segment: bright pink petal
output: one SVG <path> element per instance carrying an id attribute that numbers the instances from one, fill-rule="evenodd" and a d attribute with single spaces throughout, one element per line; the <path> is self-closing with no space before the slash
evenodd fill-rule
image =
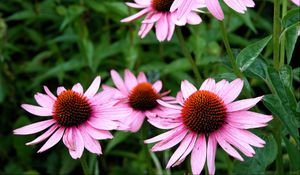
<path id="1" fill-rule="evenodd" d="M 80 94 L 83 94 L 83 88 L 81 84 L 79 83 L 75 84 L 72 88 L 72 90 Z"/>
<path id="2" fill-rule="evenodd" d="M 129 22 L 140 18 L 147 13 L 151 11 L 151 8 L 146 8 L 142 10 L 135 14 L 121 20 L 121 22 Z"/>
<path id="3" fill-rule="evenodd" d="M 63 86 L 61 86 L 57 88 L 57 95 L 59 96 L 62 92 L 66 90 Z"/>
<path id="4" fill-rule="evenodd" d="M 97 76 L 93 81 L 89 88 L 88 88 L 84 94 L 86 97 L 90 98 L 94 96 L 97 92 L 100 86 L 101 80 L 100 76 Z"/>
<path id="5" fill-rule="evenodd" d="M 179 143 L 179 142 L 183 140 L 183 139 L 186 135 L 188 131 L 187 129 L 183 128 L 182 129 L 177 132 L 176 132 L 171 136 L 168 138 L 161 141 L 153 146 L 151 150 L 154 151 L 160 151 L 168 149 Z"/>
<path id="6" fill-rule="evenodd" d="M 173 105 L 165 102 L 161 100 L 157 100 L 157 101 L 159 104 L 168 108 L 180 110 L 183 108 L 181 106 Z"/>
<path id="7" fill-rule="evenodd" d="M 206 158 L 206 144 L 205 135 L 203 134 L 201 134 L 198 139 L 192 152 L 191 157 L 191 163 L 192 173 L 195 174 L 200 174 L 204 166 Z"/>
<path id="8" fill-rule="evenodd" d="M 162 16 L 156 23 L 156 36 L 158 40 L 158 41 L 162 42 L 163 41 L 167 38 L 168 32 L 168 22 L 171 22 L 169 21 L 168 21 L 167 16 L 166 14 L 162 14 Z"/>
<path id="9" fill-rule="evenodd" d="M 183 154 L 179 159 L 172 167 L 176 166 L 182 163 L 190 152 L 191 152 L 195 145 L 197 137 L 197 134 L 192 134 L 192 138 L 193 137 L 189 145 Z"/>
<path id="10" fill-rule="evenodd" d="M 73 128 L 71 127 L 68 128 L 67 127 L 63 136 L 63 142 L 68 149 L 71 150 L 75 150 L 76 148 L 74 144 L 75 143 L 74 140 Z"/>
<path id="11" fill-rule="evenodd" d="M 157 91 L 155 92 L 160 92 L 160 91 L 162 88 L 162 82 L 159 80 L 157 81 L 153 84 L 153 88 Z"/>
<path id="12" fill-rule="evenodd" d="M 36 93 L 34 97 L 38 104 L 41 106 L 45 108 L 52 109 L 53 107 L 53 105 L 55 101 L 49 96 L 41 93 Z"/>
<path id="13" fill-rule="evenodd" d="M 215 90 L 215 86 L 216 84 L 214 79 L 210 78 L 209 78 L 205 80 L 202 84 L 200 88 L 200 90 L 204 90 L 212 92 L 216 91 Z"/>
<path id="14" fill-rule="evenodd" d="M 228 89 L 229 89 L 222 97 L 223 100 L 225 104 L 228 104 L 235 100 L 239 95 L 242 90 L 243 86 L 243 81 L 240 79 L 236 79 L 230 83 Z"/>
<path id="15" fill-rule="evenodd" d="M 233 122 L 244 124 L 261 124 L 266 123 L 272 120 L 272 116 L 270 115 L 266 115 L 254 112 L 248 111 L 235 111 L 237 112 L 232 112 L 228 113 L 227 117 L 226 119 Z"/>
<path id="16" fill-rule="evenodd" d="M 124 78 L 125 84 L 128 90 L 131 91 L 138 83 L 137 79 L 136 78 L 132 72 L 127 69 L 126 68 Z"/>
<path id="17" fill-rule="evenodd" d="M 44 86 L 44 91 L 45 89 L 46 94 L 54 100 L 56 100 L 56 96 L 54 96 L 52 92 L 49 90 L 47 86 Z"/>
<path id="18" fill-rule="evenodd" d="M 144 114 L 139 112 L 135 112 L 131 115 L 134 115 L 134 119 L 132 123 L 130 123 L 129 130 L 132 132 L 137 132 L 141 127 L 145 118 Z"/>
<path id="19" fill-rule="evenodd" d="M 191 142 L 193 138 L 193 134 L 188 134 L 182 141 L 177 149 L 171 157 L 166 167 L 166 168 L 170 168 L 183 154 L 186 150 Z"/>
<path id="20" fill-rule="evenodd" d="M 246 9 L 246 7 L 242 4 L 238 2 L 240 1 L 236 0 L 224 0 L 225 3 L 231 8 L 236 11 L 240 13 L 245 13 Z"/>
<path id="21" fill-rule="evenodd" d="M 47 141 L 38 151 L 38 153 L 40 153 L 47 150 L 55 145 L 59 142 L 62 137 L 64 133 L 65 128 L 62 128 L 62 127 L 58 129 Z"/>
<path id="22" fill-rule="evenodd" d="M 144 72 L 140 72 L 137 78 L 137 79 L 139 83 L 146 82 L 147 82 L 147 80 L 146 76 Z"/>
<path id="23" fill-rule="evenodd" d="M 124 82 L 120 76 L 115 70 L 111 70 L 111 76 L 113 81 L 115 85 L 122 93 L 122 94 L 126 95 L 128 94 L 128 90 L 125 85 Z"/>
<path id="24" fill-rule="evenodd" d="M 171 40 L 175 30 L 175 25 L 172 21 L 171 23 L 172 19 L 172 15 L 167 15 L 167 20 L 169 21 L 168 24 L 168 31 L 167 40 L 170 41 Z"/>
<path id="25" fill-rule="evenodd" d="M 85 148 L 92 153 L 94 153 L 98 155 L 102 154 L 101 146 L 100 145 L 98 141 L 94 139 L 88 134 L 86 133 L 85 129 L 84 129 L 81 127 L 79 127 L 79 129 L 83 139 L 84 145 Z"/>
<path id="26" fill-rule="evenodd" d="M 20 128 L 14 130 L 13 133 L 17 135 L 26 135 L 36 133 L 41 131 L 49 127 L 56 122 L 56 121 L 52 119 L 48 119 L 50 120 L 47 120 L 39 122 L 24 126 Z"/>
<path id="27" fill-rule="evenodd" d="M 251 108 L 257 104 L 263 97 L 264 96 L 262 96 L 255 98 L 247 99 L 236 101 L 226 105 L 227 111 L 228 112 L 232 112 L 236 111 L 247 110 Z"/>
<path id="28" fill-rule="evenodd" d="M 217 83 L 216 84 L 215 88 L 215 92 L 218 96 L 222 98 L 224 94 L 225 95 L 226 94 L 228 90 L 227 90 L 229 86 L 229 82 L 226 80 L 222 80 Z"/>
<path id="29" fill-rule="evenodd" d="M 92 126 L 97 129 L 104 130 L 110 130 L 117 129 L 118 125 L 117 122 L 112 121 L 110 120 L 99 118 L 90 118 L 92 119 L 88 120 L 88 123 Z"/>
<path id="30" fill-rule="evenodd" d="M 197 91 L 197 90 L 194 85 L 193 85 L 186 80 L 183 80 L 181 83 L 181 89 L 182 95 L 184 98 L 185 99 L 186 99 L 195 92 Z"/>
<path id="31" fill-rule="evenodd" d="M 113 136 L 109 131 L 103 130 L 99 130 L 93 127 L 88 124 L 86 124 L 85 127 L 86 132 L 93 138 L 99 140 L 108 139 L 112 139 L 113 137 Z"/>
<path id="32" fill-rule="evenodd" d="M 221 135 L 217 132 L 215 132 L 215 136 L 219 144 L 223 149 L 225 151 L 230 155 L 235 158 L 241 161 L 243 161 L 243 159 L 237 151 L 221 136 L 223 135 Z"/>
<path id="33" fill-rule="evenodd" d="M 194 12 L 190 12 L 187 16 L 187 23 L 192 25 L 196 25 L 201 23 L 202 21 L 201 17 L 196 13 Z"/>
<path id="34" fill-rule="evenodd" d="M 31 145 L 39 143 L 43 141 L 49 137 L 58 127 L 58 125 L 54 125 L 51 127 L 44 133 L 32 141 L 25 144 L 27 145 Z"/>
<path id="35" fill-rule="evenodd" d="M 161 119 L 148 119 L 148 121 L 149 123 L 157 128 L 162 129 L 172 129 L 181 125 L 183 123 L 179 122 L 173 122 L 169 121 L 171 122 Z"/>
<path id="36" fill-rule="evenodd" d="M 295 5 L 300 6 L 300 1 L 298 0 L 291 0 Z"/>
<path id="37" fill-rule="evenodd" d="M 224 15 L 220 5 L 218 1 L 220 0 L 206 0 L 206 4 L 208 9 L 212 14 L 214 16 L 219 20 L 223 20 L 224 19 Z"/>
<path id="38" fill-rule="evenodd" d="M 147 144 L 157 142 L 168 138 L 169 137 L 173 135 L 173 134 L 178 132 L 179 129 L 180 131 L 183 127 L 182 126 L 177 128 L 176 128 L 161 134 L 149 139 L 148 139 L 143 142 Z"/>
<path id="39" fill-rule="evenodd" d="M 74 127 L 73 128 L 73 144 L 75 149 L 69 149 L 69 152 L 70 154 L 73 159 L 77 159 L 81 157 L 83 153 L 84 149 L 84 143 L 83 138 L 81 134 L 81 133 L 78 128 Z"/>
<path id="40" fill-rule="evenodd" d="M 52 109 L 41 107 L 28 104 L 22 104 L 21 107 L 28 112 L 35 115 L 40 116 L 51 116 L 53 115 L 52 110 Z"/>
<path id="41" fill-rule="evenodd" d="M 210 135 L 208 139 L 207 152 L 207 165 L 209 174 L 215 174 L 215 159 L 217 144 L 217 142 L 215 138 L 214 134 L 210 134 Z"/>

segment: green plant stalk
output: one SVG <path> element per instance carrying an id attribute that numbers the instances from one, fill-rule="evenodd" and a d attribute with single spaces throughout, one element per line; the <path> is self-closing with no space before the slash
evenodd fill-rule
<path id="1" fill-rule="evenodd" d="M 274 6 L 273 23 L 273 62 L 276 69 L 279 69 L 280 67 L 279 63 L 280 55 L 280 45 L 279 41 L 280 37 L 280 0 L 274 0 Z"/>
<path id="2" fill-rule="evenodd" d="M 229 43 L 228 38 L 227 32 L 225 28 L 225 25 L 223 21 L 220 22 L 222 35 L 223 40 L 226 50 L 226 51 L 229 56 L 230 61 L 234 72 L 236 76 L 242 78 L 242 73 L 238 67 L 232 51 Z"/>
<path id="3" fill-rule="evenodd" d="M 282 39 L 280 45 L 280 60 L 279 67 L 280 67 L 284 66 L 285 58 L 285 42 L 286 38 L 285 37 L 285 32 L 282 37 Z M 286 15 L 287 11 L 287 0 L 283 0 L 282 3 L 282 20 L 285 15 Z"/>
<path id="4" fill-rule="evenodd" d="M 182 32 L 180 28 L 176 28 L 176 34 L 182 51 L 184 55 L 189 61 L 192 67 L 193 72 L 195 76 L 197 82 L 196 83 L 198 86 L 202 81 L 202 79 L 197 67 L 197 66 L 188 49 L 186 46 Z"/>
<path id="5" fill-rule="evenodd" d="M 282 152 L 282 148 L 281 143 L 282 139 L 281 134 L 281 123 L 277 116 L 273 116 L 275 117 L 274 120 L 275 118 L 274 125 L 273 134 L 277 144 L 277 149 L 278 147 L 277 151 L 276 164 L 276 174 L 279 175 L 284 175 L 283 163 Z"/>
<path id="6" fill-rule="evenodd" d="M 83 171 L 84 175 L 89 175 L 89 170 L 88 165 L 86 159 L 87 158 L 83 155 L 80 159 L 81 164 Z"/>

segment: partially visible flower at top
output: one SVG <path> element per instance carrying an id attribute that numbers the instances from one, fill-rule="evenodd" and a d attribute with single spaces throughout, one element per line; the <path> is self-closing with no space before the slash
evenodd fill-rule
<path id="1" fill-rule="evenodd" d="M 300 0 L 291 0 L 295 5 L 300 6 Z"/>
<path id="2" fill-rule="evenodd" d="M 175 100 L 175 97 L 165 96 L 170 92 L 168 91 L 163 93 L 159 93 L 162 88 L 162 82 L 159 80 L 152 84 L 148 81 L 144 73 L 140 72 L 136 78 L 133 73 L 126 69 L 124 72 L 124 82 L 118 73 L 114 70 L 111 70 L 111 76 L 116 88 L 111 87 L 107 86 L 103 86 L 104 91 L 108 90 L 110 91 L 114 91 L 115 96 L 112 98 L 117 99 L 116 106 L 124 107 L 132 110 L 132 113 L 126 117 L 123 118 L 122 123 L 129 128 L 128 130 L 132 132 L 138 131 L 141 127 L 145 118 L 148 117 L 148 121 L 151 123 L 151 119 L 157 115 L 157 112 L 164 109 L 164 107 L 157 103 L 158 98 L 163 101 L 168 100 Z"/>
<path id="3" fill-rule="evenodd" d="M 202 7 L 202 4 L 197 4 L 199 3 L 194 2 L 192 7 L 185 17 L 178 20 L 177 15 L 177 9 L 170 13 L 170 8 L 174 0 L 134 0 L 134 3 L 129 2 L 125 3 L 130 7 L 139 9 L 143 9 L 141 11 L 133 15 L 121 20 L 121 22 L 128 22 L 136 20 L 140 18 L 145 15 L 146 15 L 145 19 L 142 22 L 138 35 L 143 38 L 147 35 L 155 24 L 156 32 L 156 36 L 159 41 L 171 40 L 175 29 L 175 25 L 182 26 L 188 24 L 195 25 L 201 23 L 201 19 L 199 15 L 192 10 L 198 10 L 196 9 Z"/>
<path id="4" fill-rule="evenodd" d="M 152 147 L 152 151 L 160 151 L 168 149 L 180 143 L 180 145 L 171 157 L 167 165 L 168 168 L 178 165 L 183 162 L 187 155 L 191 152 L 191 162 L 192 174 L 200 174 L 207 160 L 209 174 L 215 174 L 215 159 L 217 143 L 230 155 L 239 160 L 243 161 L 242 156 L 237 152 L 235 147 L 248 157 L 252 157 L 256 151 L 250 146 L 260 147 L 264 147 L 265 141 L 248 131 L 247 129 L 263 127 L 272 119 L 272 116 L 249 111 L 248 110 L 257 104 L 264 97 L 262 96 L 255 98 L 240 100 L 233 102 L 239 95 L 243 87 L 243 82 L 240 78 L 229 83 L 226 79 L 216 83 L 214 79 L 208 78 L 201 86 L 198 90 L 186 80 L 182 81 L 181 86 L 181 90 L 177 95 L 177 99 L 178 105 L 168 103 L 158 100 L 158 103 L 168 108 L 157 115 L 157 120 L 152 123 L 159 128 L 164 129 L 171 129 L 171 130 L 145 141 L 145 143 L 151 143 L 158 142 Z"/>
<path id="5" fill-rule="evenodd" d="M 202 4 L 206 4 L 205 5 L 211 14 L 219 20 L 223 20 L 224 18 L 224 14 L 220 5 L 219 0 L 174 0 L 174 3 L 172 4 L 171 11 L 172 12 L 176 10 L 178 10 L 179 15 L 178 18 L 184 17 L 192 10 L 193 6 L 192 4 L 196 1 L 201 1 Z M 228 6 L 234 10 L 239 13 L 244 13 L 246 12 L 248 7 L 254 7 L 255 5 L 254 1 L 252 0 L 224 0 L 224 1 Z"/>
<path id="6" fill-rule="evenodd" d="M 38 150 L 38 153 L 45 151 L 57 144 L 62 138 L 65 145 L 67 147 L 72 158 L 76 159 L 81 157 L 85 148 L 89 151 L 96 154 L 102 154 L 101 147 L 97 140 L 108 139 L 114 138 L 108 130 L 118 129 L 119 125 L 119 117 L 126 116 L 132 111 L 130 109 L 118 107 L 119 108 L 113 108 L 114 104 L 109 100 L 114 94 L 108 91 L 96 94 L 100 85 L 100 78 L 98 75 L 93 82 L 87 90 L 88 91 L 83 92 L 83 88 L 80 83 L 75 84 L 71 89 L 67 90 L 63 87 L 57 87 L 57 98 L 45 85 L 44 88 L 46 94 L 38 93 L 34 96 L 39 106 L 27 104 L 22 104 L 22 108 L 32 114 L 39 116 L 52 116 L 52 118 L 25 126 L 14 130 L 13 133 L 17 135 L 26 135 L 36 133 L 46 129 L 48 130 L 31 142 L 26 143 L 26 145 L 36 144 L 48 139 L 44 145 Z"/>

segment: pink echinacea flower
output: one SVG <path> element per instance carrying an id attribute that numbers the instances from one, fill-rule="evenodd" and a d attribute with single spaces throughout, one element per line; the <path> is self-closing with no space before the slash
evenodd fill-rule
<path id="1" fill-rule="evenodd" d="M 31 145 L 39 143 L 47 139 L 46 143 L 38 150 L 38 153 L 45 151 L 57 144 L 62 139 L 70 154 L 73 159 L 76 159 L 81 157 L 85 148 L 92 153 L 98 154 L 102 154 L 100 143 L 96 140 L 109 139 L 114 138 L 108 130 L 118 129 L 119 125 L 118 117 L 126 116 L 131 112 L 124 108 L 117 108 L 115 109 L 111 106 L 115 105 L 109 101 L 113 94 L 109 91 L 97 93 L 100 85 L 100 78 L 98 75 L 88 89 L 84 92 L 80 83 L 75 84 L 72 89 L 67 90 L 63 87 L 57 87 L 57 98 L 45 85 L 44 88 L 46 94 L 38 93 L 34 96 L 39 106 L 27 104 L 22 104 L 22 108 L 32 114 L 43 117 L 48 116 L 52 116 L 52 118 L 21 127 L 12 131 L 17 135 L 25 135 L 37 133 L 46 129 L 48 130 L 31 142 L 26 143 L 26 145 Z"/>
<path id="2" fill-rule="evenodd" d="M 266 142 L 246 129 L 264 127 L 272 118 L 272 116 L 249 111 L 248 110 L 257 104 L 264 97 L 262 96 L 255 98 L 240 100 L 233 102 L 239 95 L 243 87 L 243 82 L 240 78 L 230 82 L 223 80 L 216 83 L 214 79 L 208 78 L 201 86 L 198 90 L 186 80 L 182 81 L 181 86 L 181 90 L 176 97 L 178 104 L 172 104 L 158 100 L 159 104 L 169 108 L 158 115 L 157 120 L 152 124 L 162 129 L 171 129 L 171 130 L 145 141 L 145 143 L 151 143 L 158 142 L 152 147 L 152 151 L 160 151 L 168 149 L 180 143 L 180 145 L 171 157 L 167 165 L 168 168 L 178 165 L 183 162 L 187 155 L 191 152 L 191 166 L 193 174 L 200 174 L 206 162 L 208 167 L 209 174 L 215 174 L 215 160 L 217 145 L 218 143 L 229 155 L 243 162 L 242 156 L 235 150 L 237 149 L 248 157 L 252 157 L 256 153 L 252 146 L 259 147 L 263 147 Z"/>
<path id="3" fill-rule="evenodd" d="M 196 1 L 201 1 L 201 3 L 205 5 L 211 14 L 219 20 L 223 20 L 224 18 L 224 14 L 220 5 L 219 0 L 174 0 L 174 2 L 171 7 L 171 12 L 177 10 L 178 10 L 179 15 L 180 14 L 178 18 L 180 19 L 183 15 L 184 16 L 191 11 L 193 6 L 192 4 Z M 228 6 L 234 10 L 239 13 L 244 13 L 246 12 L 248 7 L 254 7 L 255 5 L 254 1 L 252 0 L 223 0 Z"/>
<path id="4" fill-rule="evenodd" d="M 151 124 L 151 118 L 156 116 L 156 113 L 164 108 L 164 107 L 157 102 L 158 99 L 163 100 L 175 100 L 175 97 L 166 96 L 169 92 L 160 93 L 162 86 L 162 82 L 159 80 L 152 84 L 148 81 L 144 73 L 140 72 L 136 78 L 133 73 L 126 69 L 124 72 L 124 81 L 120 76 L 115 70 L 111 70 L 111 76 L 116 88 L 111 87 L 107 86 L 103 86 L 104 91 L 107 90 L 115 91 L 114 93 L 117 106 L 121 106 L 128 109 L 128 110 L 132 110 L 131 114 L 124 118 L 122 123 L 128 127 L 130 132 L 134 132 L 138 131 L 141 127 L 145 118 L 148 117 L 148 120 Z"/>
<path id="5" fill-rule="evenodd" d="M 200 17 L 197 13 L 193 11 L 202 6 L 201 4 L 193 3 L 193 8 L 188 12 L 186 16 L 178 20 L 177 15 L 177 11 L 170 12 L 170 8 L 174 0 L 134 0 L 134 3 L 128 2 L 127 1 L 126 5 L 133 8 L 142 9 L 142 10 L 135 14 L 126 18 L 121 20 L 121 22 L 130 22 L 138 19 L 145 15 L 146 15 L 145 19 L 142 22 L 138 35 L 143 38 L 147 35 L 155 24 L 156 36 L 159 41 L 163 41 L 167 39 L 169 41 L 172 37 L 175 29 L 175 25 L 182 26 L 188 24 L 194 25 L 198 24 L 202 21 Z"/>

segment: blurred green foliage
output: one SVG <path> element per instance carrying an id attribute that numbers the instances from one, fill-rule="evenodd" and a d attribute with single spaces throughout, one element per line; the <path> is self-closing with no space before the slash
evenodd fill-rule
<path id="1" fill-rule="evenodd" d="M 151 81 L 159 79 L 163 80 L 165 90 L 171 89 L 173 96 L 179 89 L 180 82 L 184 79 L 194 82 L 193 74 L 188 60 L 184 58 L 175 35 L 170 42 L 159 43 L 152 32 L 144 39 L 140 39 L 137 35 L 140 23 L 121 24 L 120 20 L 135 11 L 126 7 L 123 1 L 111 0 L 107 1 L 93 0 L 48 0 L 40 1 L 18 0 L 0 0 L 0 141 L 0 174 L 68 174 L 82 172 L 79 160 L 72 160 L 62 143 L 43 153 L 35 153 L 41 145 L 33 146 L 25 146 L 26 142 L 31 140 L 36 136 L 12 136 L 13 129 L 42 119 L 25 112 L 19 107 L 23 103 L 35 104 L 33 96 L 36 92 L 42 92 L 42 85 L 47 85 L 54 93 L 57 86 L 62 85 L 69 88 L 76 82 L 80 82 L 86 88 L 96 75 L 100 75 L 103 83 L 113 85 L 108 73 L 112 68 L 122 72 L 126 67 L 135 72 L 145 71 Z M 286 35 L 286 43 L 287 65 L 280 70 L 274 70 L 271 66 L 272 47 L 270 43 L 272 31 L 272 3 L 267 1 L 257 1 L 256 7 L 247 11 L 246 15 L 240 15 L 224 6 L 226 16 L 225 22 L 229 35 L 230 43 L 235 50 L 238 65 L 246 78 L 246 86 L 241 97 L 247 97 L 246 91 L 250 92 L 251 97 L 270 93 L 264 100 L 266 107 L 261 103 L 255 110 L 268 114 L 272 113 L 279 117 L 283 124 L 281 135 L 285 138 L 282 142 L 284 166 L 286 171 L 295 174 L 300 173 L 299 162 L 299 106 L 300 89 L 296 84 L 300 82 L 299 66 L 294 49 L 299 41 L 295 35 L 299 18 L 299 10 L 290 10 L 283 20 L 282 30 Z M 86 154 L 91 174 L 171 174 L 182 174 L 190 172 L 190 165 L 188 159 L 179 166 L 168 170 L 164 168 L 173 150 L 153 154 L 149 153 L 149 146 L 144 144 L 143 140 L 162 132 L 145 122 L 142 130 L 134 134 L 130 133 L 114 132 L 115 138 L 110 141 L 101 141 L 104 154 L 100 156 Z M 202 15 L 203 20 L 202 24 L 195 26 L 182 27 L 183 33 L 189 49 L 195 60 L 202 77 L 206 78 L 213 77 L 219 80 L 223 78 L 230 80 L 236 78 L 233 73 L 223 45 L 218 21 L 206 15 Z M 275 160 L 277 153 L 277 145 L 271 132 L 275 128 L 271 126 L 255 132 L 263 137 L 267 143 L 264 149 L 256 149 L 257 153 L 254 157 L 241 162 L 228 157 L 222 150 L 218 149 L 216 161 L 218 174 L 230 173 L 235 174 L 262 174 L 266 173 L 273 174 L 275 170 Z"/>

